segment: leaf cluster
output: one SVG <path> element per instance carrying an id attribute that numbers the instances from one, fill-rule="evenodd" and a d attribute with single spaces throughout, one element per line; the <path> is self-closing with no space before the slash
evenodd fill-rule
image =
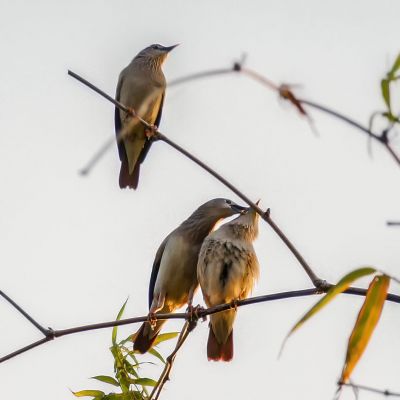
<path id="1" fill-rule="evenodd" d="M 147 387 L 153 387 L 158 383 L 151 378 L 139 376 L 140 365 L 147 364 L 156 364 L 153 362 L 139 360 L 142 356 L 128 347 L 133 340 L 135 335 L 131 335 L 120 341 L 117 340 L 118 327 L 116 326 L 112 330 L 111 345 L 110 350 L 114 360 L 114 377 L 106 375 L 101 375 L 93 376 L 92 379 L 108 384 L 120 390 L 118 393 L 111 392 L 107 394 L 100 390 L 83 390 L 72 393 L 77 397 L 90 397 L 94 400 L 141 400 L 149 398 Z M 148 354 L 165 364 L 166 362 L 160 353 L 154 347 L 160 343 L 174 338 L 178 335 L 177 331 L 158 335 L 153 346 L 148 352 Z M 118 313 L 116 320 L 120 320 L 124 312 L 127 303 L 127 299 Z"/>

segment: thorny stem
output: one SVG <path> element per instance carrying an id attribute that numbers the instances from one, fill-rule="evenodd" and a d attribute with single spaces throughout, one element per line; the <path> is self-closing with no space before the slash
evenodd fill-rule
<path id="1" fill-rule="evenodd" d="M 54 339 L 64 336 L 86 331 L 102 329 L 135 323 L 148 321 L 148 315 L 132 318 L 86 325 L 60 330 L 53 330 L 49 328 L 46 332 L 46 337 L 29 345 L 15 351 L 0 358 L 0 363 L 5 361 Z M 283 292 L 253 297 L 237 301 L 237 307 L 253 304 L 284 299 L 295 298 L 319 294 L 320 290 L 316 288 L 307 289 Z M 196 314 L 199 319 L 215 313 L 231 309 L 232 305 L 230 302 L 205 309 L 198 310 Z M 180 319 L 189 320 L 193 318 L 193 313 L 189 312 L 181 313 L 157 314 L 157 320 Z M 362 296 L 366 296 L 367 290 L 365 289 L 350 287 L 342 293 Z M 400 295 L 388 294 L 386 300 L 400 304 Z M 324 292 L 329 290 L 325 288 Z"/>

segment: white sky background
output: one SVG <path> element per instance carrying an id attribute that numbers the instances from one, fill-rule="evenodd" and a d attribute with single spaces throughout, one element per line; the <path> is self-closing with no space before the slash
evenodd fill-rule
<path id="1" fill-rule="evenodd" d="M 115 146 L 86 179 L 76 173 L 104 141 L 114 134 L 112 105 L 66 75 L 68 67 L 113 95 L 119 72 L 143 48 L 156 41 L 165 45 L 181 43 L 171 54 L 164 67 L 167 80 L 211 68 L 227 67 L 245 51 L 248 65 L 277 82 L 301 83 L 300 96 L 323 103 L 367 125 L 370 113 L 383 107 L 378 83 L 399 50 L 399 1 L 258 1 L 146 2 L 124 1 L 0 1 L 0 180 L 2 184 L 0 200 L 0 287 L 45 326 L 58 329 L 113 319 L 126 297 L 130 297 L 125 317 L 146 314 L 148 281 L 155 252 L 163 238 L 203 202 L 218 196 L 239 200 L 213 178 L 162 142 L 154 145 L 143 167 L 139 191 L 121 191 L 118 186 L 119 161 Z M 368 263 L 400 276 L 400 230 L 384 226 L 387 219 L 400 219 L 400 169 L 383 149 L 373 144 L 373 160 L 368 156 L 366 135 L 330 117 L 311 110 L 321 137 L 316 137 L 292 107 L 277 100 L 275 94 L 237 74 L 198 81 L 168 90 L 160 130 L 211 165 L 254 200 L 261 198 L 263 207 L 271 207 L 273 217 L 320 276 L 334 283 L 349 270 Z M 202 399 L 206 393 L 213 398 L 331 399 L 341 370 L 348 337 L 363 299 L 344 295 L 291 338 L 280 361 L 276 358 L 283 338 L 292 325 L 317 298 L 294 299 L 240 308 L 235 328 L 235 357 L 233 363 L 208 363 L 206 357 L 207 324 L 200 324 L 179 354 L 169 382 L 162 395 L 163 399 Z M 73 399 L 68 389 L 104 388 L 102 384 L 87 379 L 96 374 L 112 374 L 112 359 L 109 350 L 111 329 L 64 337 L 0 365 L 1 398 Z M 355 382 L 400 391 L 398 375 L 400 306 L 388 303 L 368 348 L 353 377 Z M 262 268 L 255 295 L 310 287 L 309 281 L 292 255 L 267 225 L 260 221 L 260 235 L 255 245 Z M 40 334 L 9 305 L 0 300 L 0 355 L 41 338 Z M 121 328 L 121 336 L 127 335 L 138 327 Z M 165 330 L 179 330 L 180 323 L 170 323 Z M 151 368 L 149 373 L 156 377 L 161 369 Z M 377 397 L 363 392 L 362 400 Z M 171 346 L 163 346 L 160 352 L 167 354 Z M 354 397 L 349 389 L 342 399 Z M 400 289 L 393 284 L 390 291 L 398 293 Z"/>

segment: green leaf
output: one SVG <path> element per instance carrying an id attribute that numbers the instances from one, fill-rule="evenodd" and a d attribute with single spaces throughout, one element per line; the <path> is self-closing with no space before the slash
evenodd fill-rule
<path id="1" fill-rule="evenodd" d="M 179 332 L 171 332 L 167 333 L 163 333 L 158 335 L 154 342 L 153 347 L 157 345 L 162 342 L 173 339 L 179 335 Z"/>
<path id="2" fill-rule="evenodd" d="M 389 111 L 391 110 L 390 92 L 389 83 L 390 83 L 388 79 L 382 79 L 381 82 L 381 92 L 386 105 Z"/>
<path id="3" fill-rule="evenodd" d="M 135 371 L 135 366 L 129 363 L 129 361 L 125 359 L 124 362 L 124 367 L 127 372 L 136 377 L 140 377 L 139 376 L 136 370 Z"/>
<path id="4" fill-rule="evenodd" d="M 126 393 L 112 393 L 104 397 L 104 400 L 140 400 L 144 399 L 140 392 L 138 391 L 130 391 Z"/>
<path id="5" fill-rule="evenodd" d="M 383 307 L 386 299 L 391 278 L 385 275 L 379 275 L 374 278 L 370 284 L 362 307 L 359 313 L 348 343 L 346 358 L 340 381 L 345 383 L 349 379 L 352 372 L 366 348 L 374 330 L 380 318 Z"/>
<path id="6" fill-rule="evenodd" d="M 127 305 L 128 298 L 127 298 L 123 305 L 119 311 L 119 312 L 116 319 L 117 321 L 121 319 L 122 316 L 125 309 L 126 303 Z M 116 343 L 117 333 L 118 327 L 116 326 L 115 326 L 112 331 L 112 344 L 114 345 L 118 344 Z"/>
<path id="7" fill-rule="evenodd" d="M 156 357 L 157 358 L 164 364 L 166 363 L 164 359 L 158 351 L 153 348 L 152 347 L 149 351 L 148 349 L 148 353 Z"/>
<path id="8" fill-rule="evenodd" d="M 324 297 L 323 297 L 301 318 L 292 328 L 287 335 L 282 345 L 280 353 L 282 352 L 285 344 L 290 335 L 303 325 L 306 321 L 314 315 L 330 302 L 339 294 L 346 290 L 351 284 L 355 280 L 368 275 L 375 273 L 377 269 L 370 267 L 364 267 L 355 270 L 347 274 L 335 285 L 330 288 Z"/>
<path id="9" fill-rule="evenodd" d="M 400 54 L 399 54 L 396 59 L 392 67 L 392 68 L 388 74 L 392 80 L 394 78 L 394 74 L 400 69 Z"/>
<path id="10" fill-rule="evenodd" d="M 74 392 L 72 391 L 73 395 L 77 397 L 89 397 L 87 396 L 94 397 L 102 397 L 106 394 L 104 392 L 97 390 L 81 390 L 83 391 Z"/>
<path id="11" fill-rule="evenodd" d="M 100 376 L 95 376 L 91 377 L 91 379 L 95 379 L 100 381 L 103 382 L 119 387 L 119 383 L 112 377 L 111 376 L 99 375 Z"/>
<path id="12" fill-rule="evenodd" d="M 133 381 L 134 384 L 144 386 L 151 386 L 153 387 L 157 385 L 157 381 L 154 380 L 149 378 L 138 378 Z"/>

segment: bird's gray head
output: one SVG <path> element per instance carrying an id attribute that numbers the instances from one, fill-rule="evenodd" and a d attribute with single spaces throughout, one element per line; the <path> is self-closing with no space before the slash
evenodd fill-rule
<path id="1" fill-rule="evenodd" d="M 213 228 L 220 220 L 245 211 L 248 208 L 243 207 L 228 199 L 220 198 L 216 198 L 205 203 L 195 210 L 190 217 L 181 224 L 180 229 L 186 229 L 185 233 L 187 237 L 191 237 L 194 241 L 200 244 Z"/>
<path id="2" fill-rule="evenodd" d="M 155 65 L 159 67 L 163 64 L 169 52 L 179 44 L 167 47 L 157 44 L 152 44 L 139 52 L 135 58 L 135 60 L 141 60 Z"/>
<path id="3" fill-rule="evenodd" d="M 200 206 L 195 212 L 197 214 L 207 216 L 214 217 L 218 220 L 224 218 L 246 211 L 247 209 L 246 207 L 242 207 L 231 200 L 223 198 L 217 198 L 209 201 Z"/>

